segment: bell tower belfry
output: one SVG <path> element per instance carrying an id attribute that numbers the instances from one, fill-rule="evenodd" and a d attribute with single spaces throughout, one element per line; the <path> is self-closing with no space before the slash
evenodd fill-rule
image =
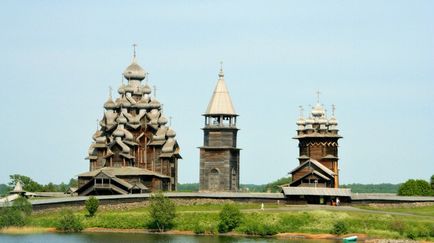
<path id="1" fill-rule="evenodd" d="M 205 118 L 205 125 L 203 129 L 204 133 L 204 143 L 200 150 L 200 191 L 239 191 L 239 162 L 240 150 L 237 146 L 237 135 L 238 129 L 236 125 L 238 115 L 235 112 L 227 87 L 225 83 L 223 70 L 221 67 L 218 80 L 211 99 L 206 111 L 203 115 Z"/>

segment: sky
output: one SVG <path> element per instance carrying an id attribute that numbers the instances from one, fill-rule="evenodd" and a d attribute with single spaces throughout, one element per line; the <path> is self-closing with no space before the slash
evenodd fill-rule
<path id="1" fill-rule="evenodd" d="M 157 97 L 164 106 L 164 114 L 173 117 L 172 126 L 176 132 L 183 159 L 179 163 L 179 183 L 199 182 L 199 148 L 203 141 L 202 127 L 205 121 L 201 115 L 206 109 L 218 77 L 219 63 L 223 61 L 226 82 L 238 115 L 238 147 L 242 148 L 240 160 L 241 183 L 263 184 L 284 176 L 298 165 L 298 144 L 294 139 L 300 104 L 308 111 L 316 101 L 315 91 L 321 91 L 320 102 L 330 111 L 334 103 L 342 137 L 339 144 L 340 168 L 340 183 L 399 183 L 411 178 L 429 179 L 434 172 L 434 28 L 433 1 L 386 1 L 378 0 L 346 1 L 70 1 L 0 1 L 0 125 L 1 131 L 0 154 L 0 183 L 8 182 L 11 174 L 24 174 L 41 183 L 59 183 L 88 170 L 87 151 L 96 128 L 96 120 L 101 118 L 110 85 L 116 90 L 121 82 L 121 74 L 131 61 L 133 43 L 137 44 L 137 60 L 149 74 L 149 84 L 157 86 Z"/>

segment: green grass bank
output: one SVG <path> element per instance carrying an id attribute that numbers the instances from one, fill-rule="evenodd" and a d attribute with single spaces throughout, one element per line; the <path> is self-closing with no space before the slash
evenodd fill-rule
<path id="1" fill-rule="evenodd" d="M 351 208 L 344 208 L 337 210 L 337 208 L 325 207 L 318 208 L 269 204 L 265 205 L 266 210 L 260 210 L 258 204 L 248 203 L 236 203 L 243 213 L 243 221 L 234 231 L 241 234 L 267 236 L 271 236 L 280 233 L 304 233 L 323 234 L 336 233 L 336 226 L 338 222 L 344 226 L 346 234 L 365 234 L 370 238 L 405 239 L 434 240 L 434 206 L 412 207 L 400 207 L 382 208 L 362 207 L 364 211 Z M 150 222 L 148 207 L 144 206 L 138 206 L 133 208 L 113 209 L 101 208 L 94 217 L 86 217 L 86 210 L 75 210 L 75 215 L 81 218 L 85 228 L 137 229 L 147 229 Z M 176 218 L 172 230 L 191 231 L 198 234 L 218 234 L 219 213 L 223 206 L 222 204 L 205 204 L 201 205 L 176 206 Z M 39 212 L 32 214 L 29 218 L 27 226 L 34 227 L 56 227 L 60 214 L 60 210 L 51 210 L 46 212 Z M 406 215 L 393 213 L 405 213 Z"/>

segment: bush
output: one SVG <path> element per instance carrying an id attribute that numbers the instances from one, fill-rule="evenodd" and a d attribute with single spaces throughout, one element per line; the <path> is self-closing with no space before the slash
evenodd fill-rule
<path id="1" fill-rule="evenodd" d="M 239 226 L 242 220 L 242 216 L 241 212 L 237 206 L 232 204 L 228 204 L 224 205 L 219 215 L 220 220 L 218 226 L 218 231 L 222 233 L 228 232 L 233 230 L 234 229 Z"/>
<path id="2" fill-rule="evenodd" d="M 200 222 L 196 222 L 193 227 L 193 232 L 196 234 L 213 234 L 213 235 L 217 233 L 218 232 L 215 224 L 211 223 L 202 222 L 198 221 Z"/>
<path id="3" fill-rule="evenodd" d="M 69 209 L 63 209 L 60 214 L 60 218 L 56 227 L 56 229 L 65 232 L 79 232 L 83 230 L 83 225 L 81 220 L 78 216 L 74 215 L 73 211 Z"/>
<path id="4" fill-rule="evenodd" d="M 167 229 L 171 228 L 176 215 L 176 208 L 174 203 L 170 199 L 166 197 L 160 192 L 152 195 L 150 201 L 150 218 L 151 216 L 150 228 L 157 228 L 161 233 Z"/>
<path id="5" fill-rule="evenodd" d="M 12 207 L 18 211 L 24 213 L 26 217 L 27 216 L 31 215 L 32 211 L 32 204 L 24 197 L 20 197 L 13 201 Z"/>
<path id="6" fill-rule="evenodd" d="M 27 218 L 31 213 L 32 211 L 32 206 L 30 202 L 25 198 L 24 197 L 20 197 L 13 201 L 12 206 L 9 206 L 10 204 L 5 205 L 3 208 L 0 208 L 0 228 L 4 227 L 15 226 L 23 226 L 26 224 Z"/>
<path id="7" fill-rule="evenodd" d="M 26 221 L 26 218 L 24 213 L 12 207 L 3 207 L 5 208 L 0 208 L 0 228 L 14 226 L 24 226 Z"/>
<path id="8" fill-rule="evenodd" d="M 410 179 L 405 182 L 405 183 L 401 185 L 398 191 L 398 195 L 407 196 L 429 196 L 433 195 L 433 191 L 430 184 L 427 181 L 423 180 L 416 180 Z"/>
<path id="9" fill-rule="evenodd" d="M 348 232 L 348 228 L 347 224 L 343 221 L 338 221 L 333 225 L 332 232 L 330 233 L 334 234 L 339 235 L 347 234 Z"/>
<path id="10" fill-rule="evenodd" d="M 245 216 L 243 221 L 236 230 L 249 235 L 253 235 L 268 236 L 273 235 L 279 233 L 281 230 L 280 220 L 278 220 L 271 218 L 268 215 L 253 213 Z"/>
<path id="11" fill-rule="evenodd" d="M 86 210 L 88 211 L 88 216 L 93 217 L 96 213 L 99 206 L 99 201 L 96 197 L 92 196 L 88 198 L 85 203 Z"/>

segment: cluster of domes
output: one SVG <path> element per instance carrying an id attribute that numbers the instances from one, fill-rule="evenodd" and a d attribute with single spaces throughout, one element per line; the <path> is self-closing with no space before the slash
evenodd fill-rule
<path id="1" fill-rule="evenodd" d="M 162 113 L 162 105 L 155 97 L 151 97 L 152 90 L 147 83 L 143 84 L 140 82 L 145 79 L 147 75 L 146 71 L 137 63 L 135 55 L 131 63 L 122 74 L 128 81 L 127 85 L 122 83 L 118 89 L 119 97 L 113 100 L 111 93 L 108 99 L 104 104 L 105 111 L 103 118 L 99 123 L 101 128 L 94 134 L 93 138 L 94 142 L 89 149 L 89 160 L 98 160 L 100 156 L 99 150 L 104 150 L 103 154 L 112 154 L 111 147 L 117 144 L 122 148 L 122 154 L 133 161 L 130 162 L 134 164 L 135 151 L 137 146 L 141 146 L 139 139 L 148 134 L 152 134 L 150 138 L 151 142 L 155 140 L 164 152 L 169 154 L 177 153 L 178 147 L 177 143 L 175 139 L 176 134 L 171 128 L 167 127 L 168 120 Z"/>
<path id="2" fill-rule="evenodd" d="M 321 130 L 338 131 L 337 127 L 338 123 L 336 118 L 334 114 L 334 105 L 333 108 L 333 114 L 329 119 L 324 108 L 324 106 L 318 103 L 312 108 L 311 112 L 307 118 L 304 118 L 303 113 L 303 109 L 304 108 L 300 107 L 300 117 L 298 118 L 296 123 L 298 127 L 298 131 L 309 130 L 314 130 L 312 131 Z"/>

